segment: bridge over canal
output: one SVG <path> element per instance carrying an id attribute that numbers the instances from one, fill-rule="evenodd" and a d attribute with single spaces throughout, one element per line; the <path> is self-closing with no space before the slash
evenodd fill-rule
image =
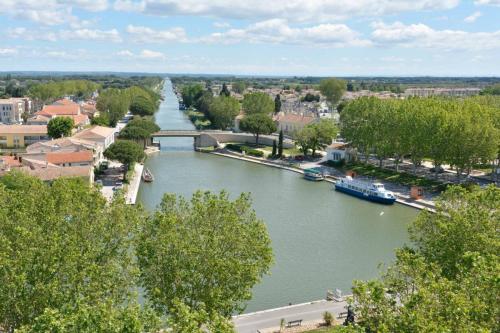
<path id="1" fill-rule="evenodd" d="M 195 130 L 161 130 L 152 134 L 153 138 L 184 137 L 190 137 L 194 138 L 194 148 L 217 147 L 222 143 L 234 142 L 239 143 L 246 143 L 250 144 L 255 143 L 255 136 L 247 133 L 237 133 L 229 131 L 219 131 L 205 130 L 201 131 Z M 271 146 L 274 140 L 278 141 L 278 136 L 274 135 L 259 135 L 259 143 Z M 294 142 L 286 138 L 283 143 L 283 148 L 294 148 Z"/>

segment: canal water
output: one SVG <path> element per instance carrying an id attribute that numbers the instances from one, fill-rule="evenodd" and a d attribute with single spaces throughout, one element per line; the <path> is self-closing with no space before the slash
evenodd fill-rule
<path id="1" fill-rule="evenodd" d="M 331 184 L 324 182 L 315 183 L 304 180 L 296 173 L 193 151 L 193 138 L 169 138 L 161 140 L 161 152 L 148 158 L 145 164 L 155 176 L 155 182 L 141 185 L 138 200 L 148 208 L 153 209 L 158 205 L 164 193 L 169 192 L 189 197 L 197 189 L 214 191 L 227 190 L 233 198 L 243 192 L 250 192 L 253 199 L 253 206 L 258 216 L 265 221 L 272 240 L 275 262 L 270 275 L 254 288 L 253 298 L 248 304 L 246 312 L 260 310 L 324 298 L 327 290 L 341 289 L 344 293 L 348 293 L 353 279 L 370 279 L 378 276 L 380 263 L 389 263 L 394 257 L 393 250 L 408 241 L 407 224 L 414 219 L 419 211 L 401 205 L 385 206 L 364 201 L 333 191 Z M 192 125 L 183 112 L 178 110 L 178 103 L 168 79 L 164 87 L 165 99 L 156 115 L 156 122 L 163 129 L 193 129 Z"/>

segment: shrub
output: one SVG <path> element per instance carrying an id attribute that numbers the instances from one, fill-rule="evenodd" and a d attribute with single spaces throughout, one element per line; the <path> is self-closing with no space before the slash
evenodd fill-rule
<path id="1" fill-rule="evenodd" d="M 332 326 L 332 325 L 334 321 L 333 315 L 329 312 L 327 311 L 323 313 L 323 318 L 325 322 L 326 326 Z"/>
<path id="2" fill-rule="evenodd" d="M 234 144 L 227 144 L 226 147 L 227 149 L 236 151 L 241 152 L 245 152 L 245 154 L 256 157 L 262 157 L 264 156 L 264 152 L 252 148 L 244 145 Z"/>

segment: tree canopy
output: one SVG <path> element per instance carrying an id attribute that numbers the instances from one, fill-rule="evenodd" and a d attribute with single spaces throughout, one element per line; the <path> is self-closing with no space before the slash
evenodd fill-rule
<path id="1" fill-rule="evenodd" d="M 332 106 L 335 106 L 340 100 L 342 96 L 346 89 L 346 81 L 334 78 L 328 78 L 330 79 L 325 79 L 320 82 L 319 89 L 323 95 Z"/>
<path id="2" fill-rule="evenodd" d="M 0 327 L 9 330 L 26 326 L 25 332 L 57 332 L 51 329 L 44 330 L 43 326 L 63 316 L 75 316 L 71 325 L 82 327 L 91 320 L 88 316 L 99 316 L 93 311 L 103 311 L 121 316 L 129 312 L 123 304 L 132 303 L 131 292 L 137 279 L 137 272 L 130 247 L 134 244 L 130 234 L 135 232 L 140 220 L 140 212 L 119 198 L 108 204 L 99 191 L 78 178 L 56 180 L 50 185 L 32 177 L 19 173 L 11 172 L 0 178 L 0 274 Z M 93 329 L 79 330 L 75 328 L 58 332 L 89 332 Z M 116 332 L 140 332 L 134 331 L 116 330 Z"/>
<path id="3" fill-rule="evenodd" d="M 494 100 L 488 96 L 481 96 L 472 99 L 458 100 L 435 98 L 412 98 L 404 100 L 382 100 L 375 98 L 360 98 L 348 103 L 341 113 L 341 123 L 342 135 L 355 147 L 366 156 L 374 153 L 382 162 L 385 158 L 394 157 L 397 165 L 404 156 L 409 156 L 415 167 L 419 166 L 425 157 L 431 158 L 436 166 L 446 162 L 456 167 L 458 176 L 464 171 L 470 171 L 473 165 L 490 161 L 496 157 L 500 146 L 500 122 L 495 119 L 500 119 L 500 108 L 493 104 L 489 105 Z"/>
<path id="4" fill-rule="evenodd" d="M 133 165 L 133 163 L 141 161 L 144 157 L 143 148 L 135 142 L 127 140 L 118 140 L 109 146 L 104 152 L 104 156 L 109 159 L 118 161 L 125 165 L 129 168 Z"/>
<path id="5" fill-rule="evenodd" d="M 155 110 L 155 106 L 152 101 L 148 97 L 144 96 L 136 96 L 132 101 L 129 108 L 131 113 L 135 115 L 144 116 L 150 116 L 154 114 Z"/>
<path id="6" fill-rule="evenodd" d="M 45 83 L 38 83 L 31 86 L 28 92 L 29 96 L 33 98 L 41 101 L 44 103 L 50 102 L 68 95 L 75 96 L 83 99 L 89 97 L 93 92 L 98 91 L 99 85 L 93 82 L 86 80 L 60 80 L 56 81 L 52 81 Z"/>
<path id="7" fill-rule="evenodd" d="M 232 83 L 232 91 L 233 91 L 239 94 L 243 94 L 247 86 L 245 82 L 240 80 Z"/>
<path id="8" fill-rule="evenodd" d="M 203 94 L 204 89 L 202 85 L 198 84 L 189 84 L 191 85 L 186 85 L 182 87 L 181 93 L 184 105 L 189 108 L 190 107 L 194 105 Z"/>
<path id="9" fill-rule="evenodd" d="M 270 240 L 263 222 L 257 218 L 251 207 L 249 195 L 243 194 L 234 201 L 229 200 L 227 193 L 213 194 L 209 192 L 203 193 L 199 191 L 194 194 L 190 201 L 170 194 L 165 195 L 157 211 L 147 222 L 141 232 L 137 247 L 137 256 L 141 272 L 141 283 L 148 298 L 157 310 L 164 313 L 171 311 L 176 305 L 176 299 L 195 311 L 205 310 L 209 313 L 217 313 L 227 317 L 233 313 L 241 311 L 244 307 L 242 302 L 248 300 L 251 295 L 251 288 L 267 273 L 272 262 L 272 251 L 270 245 Z"/>
<path id="10" fill-rule="evenodd" d="M 397 251 L 395 263 L 387 270 L 381 279 L 367 282 L 354 282 L 354 305 L 359 324 L 369 332 L 496 332 L 500 330 L 499 317 L 498 298 L 500 287 L 498 283 L 499 269 L 500 189 L 492 185 L 483 190 L 476 188 L 470 191 L 460 187 L 453 187 L 443 194 L 437 205 L 437 213 L 422 212 L 410 228 L 410 234 L 416 248 L 404 248 Z"/>
<path id="11" fill-rule="evenodd" d="M 232 97 L 226 97 L 225 95 L 221 95 L 221 96 L 213 98 L 209 106 L 208 112 L 208 116 L 211 122 L 215 128 L 225 129 L 229 127 L 233 126 L 235 117 L 239 114 L 240 108 L 239 101 Z"/>
<path id="12" fill-rule="evenodd" d="M 261 92 L 253 92 L 255 93 L 245 94 L 243 101 L 243 109 L 246 115 L 258 114 L 259 113 L 266 114 L 268 115 L 274 112 L 275 108 L 275 105 L 273 100 L 270 96 L 265 93 Z"/>
<path id="13" fill-rule="evenodd" d="M 251 114 L 246 116 L 241 120 L 240 125 L 240 130 L 251 133 L 256 136 L 256 144 L 258 144 L 259 136 L 262 135 L 271 134 L 277 130 L 277 127 L 275 123 L 269 115 L 262 113 L 255 114 Z"/>
<path id="14" fill-rule="evenodd" d="M 48 136 L 54 139 L 71 136 L 73 127 L 74 127 L 74 122 L 72 118 L 68 117 L 57 117 L 50 120 L 47 125 L 47 132 Z"/>
<path id="15" fill-rule="evenodd" d="M 220 97 L 221 96 L 229 97 L 231 94 L 226 84 L 227 83 L 223 83 L 222 88 L 220 93 Z"/>
<path id="16" fill-rule="evenodd" d="M 337 136 L 338 130 L 336 126 L 332 120 L 324 119 L 318 122 L 312 123 L 307 125 L 301 130 L 296 133 L 295 137 L 304 155 L 307 155 L 308 150 L 311 150 L 314 157 L 316 150 L 323 148 L 332 143 L 332 140 Z"/>

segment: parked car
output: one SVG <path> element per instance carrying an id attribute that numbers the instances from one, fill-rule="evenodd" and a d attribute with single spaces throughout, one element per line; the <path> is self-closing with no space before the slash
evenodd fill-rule
<path id="1" fill-rule="evenodd" d="M 103 186 L 103 181 L 100 179 L 99 179 L 95 181 L 95 184 L 102 186 Z"/>

